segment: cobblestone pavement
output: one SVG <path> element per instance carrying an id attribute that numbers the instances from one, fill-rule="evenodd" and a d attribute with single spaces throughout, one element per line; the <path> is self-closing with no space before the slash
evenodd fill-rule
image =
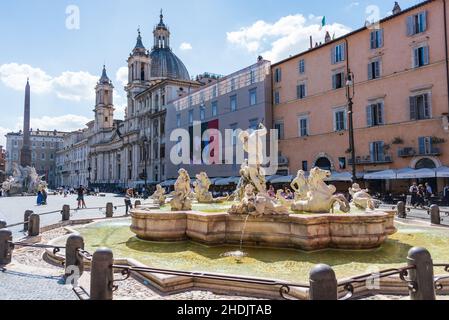
<path id="1" fill-rule="evenodd" d="M 407 219 L 416 219 L 429 222 L 430 224 L 430 216 L 426 210 L 416 209 L 411 209 L 411 211 L 407 212 Z M 442 225 L 444 225 L 449 226 L 449 216 L 442 212 L 449 212 L 449 207 L 440 207 L 441 212 L 442 211 L 441 215 L 442 221 Z M 379 208 L 382 209 L 387 209 L 391 210 L 393 207 L 393 205 L 383 205 Z"/>
<path id="2" fill-rule="evenodd" d="M 51 265 L 43 260 L 44 249 L 32 248 L 22 248 L 14 250 L 13 259 L 13 263 L 7 266 L 5 272 L 0 272 L 0 300 L 74 300 L 79 299 L 73 291 L 71 285 L 64 285 L 62 277 L 64 272 L 62 267 Z M 198 290 L 166 295 L 158 292 L 147 284 L 144 284 L 132 278 L 119 283 L 118 289 L 114 294 L 114 300 L 251 300 L 256 298 L 247 297 L 220 295 L 207 291 L 200 291 Z M 55 238 L 67 234 L 64 229 L 60 228 L 41 234 L 41 242 L 46 243 Z M 88 292 L 90 288 L 90 273 L 86 271 L 79 280 L 78 285 L 82 287 Z M 116 279 L 120 279 L 121 275 L 115 275 Z"/>
<path id="3" fill-rule="evenodd" d="M 69 205 L 74 210 L 77 206 L 76 195 L 72 195 L 65 198 L 59 195 L 48 195 L 48 205 L 44 206 L 36 206 L 36 197 L 0 197 L 0 220 L 4 220 L 9 224 L 13 224 L 23 222 L 23 215 L 26 210 L 32 210 L 37 214 L 54 211 L 62 209 L 63 205 Z M 120 206 L 124 205 L 124 198 L 111 194 L 106 194 L 106 197 L 86 196 L 85 199 L 88 208 L 105 207 L 107 202 L 112 202 L 116 206 Z M 72 211 L 72 219 L 100 218 L 105 216 L 105 209 L 87 210 Z M 58 212 L 50 215 L 41 216 L 41 227 L 56 223 L 61 220 L 61 216 Z M 24 227 L 14 227 L 12 230 L 16 238 L 24 235 L 21 231 Z M 125 208 L 120 207 L 113 213 L 116 215 L 125 215 Z"/>

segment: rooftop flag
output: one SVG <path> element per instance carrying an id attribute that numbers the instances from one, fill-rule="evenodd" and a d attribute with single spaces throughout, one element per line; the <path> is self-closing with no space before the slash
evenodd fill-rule
<path id="1" fill-rule="evenodd" d="M 326 18 L 327 17 L 323 16 L 320 28 L 321 31 L 326 24 Z"/>

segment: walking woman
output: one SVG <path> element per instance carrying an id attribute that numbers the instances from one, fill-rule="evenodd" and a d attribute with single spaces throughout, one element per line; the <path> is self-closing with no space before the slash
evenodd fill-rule
<path id="1" fill-rule="evenodd" d="M 131 201 L 132 196 L 133 198 L 133 189 L 130 188 L 129 190 L 128 188 L 125 194 L 125 200 L 126 211 L 126 215 L 128 215 L 129 209 L 132 209 L 133 207 Z"/>

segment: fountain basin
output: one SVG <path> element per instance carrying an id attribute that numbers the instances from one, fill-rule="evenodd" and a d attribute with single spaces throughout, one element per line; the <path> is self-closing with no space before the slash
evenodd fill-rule
<path id="1" fill-rule="evenodd" d="M 132 221 L 131 230 L 140 240 L 168 242 L 189 240 L 209 245 L 240 244 L 242 237 L 244 246 L 252 246 L 290 248 L 312 251 L 330 248 L 339 249 L 371 249 L 380 247 L 387 239 L 397 231 L 394 225 L 395 212 L 378 211 L 360 214 L 293 214 L 281 216 L 271 216 L 249 217 L 245 226 L 246 216 L 232 215 L 225 213 L 208 213 L 192 211 L 184 212 L 157 212 L 134 209 L 131 213 Z"/>

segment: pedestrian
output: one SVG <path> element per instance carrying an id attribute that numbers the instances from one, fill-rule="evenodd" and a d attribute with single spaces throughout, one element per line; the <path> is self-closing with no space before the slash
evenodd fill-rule
<path id="1" fill-rule="evenodd" d="M 40 187 L 37 194 L 37 205 L 40 206 L 42 205 L 43 201 L 43 197 Z"/>
<path id="2" fill-rule="evenodd" d="M 423 185 L 421 183 L 418 187 L 417 197 L 417 201 L 416 205 L 422 208 L 423 210 L 425 203 L 426 191 Z"/>
<path id="3" fill-rule="evenodd" d="M 410 193 L 412 197 L 411 201 L 411 205 L 414 207 L 416 207 L 416 204 L 418 200 L 418 192 L 419 190 L 416 182 L 413 182 L 412 186 L 410 187 L 409 192 Z"/>
<path id="4" fill-rule="evenodd" d="M 85 208 L 87 208 L 84 198 L 85 189 L 84 188 L 81 184 L 80 186 L 77 190 L 78 198 L 77 196 L 78 205 L 78 209 Z"/>
<path id="5" fill-rule="evenodd" d="M 42 205 L 47 205 L 47 199 L 48 195 L 45 187 L 43 187 L 41 193 L 42 191 Z"/>
<path id="6" fill-rule="evenodd" d="M 276 193 L 274 188 L 273 185 L 270 185 L 268 192 L 268 194 L 271 198 L 275 198 L 276 197 Z"/>
<path id="7" fill-rule="evenodd" d="M 132 204 L 131 199 L 133 196 L 133 190 L 128 188 L 125 194 L 125 199 L 126 215 L 128 215 L 129 209 L 131 209 L 133 208 Z"/>

